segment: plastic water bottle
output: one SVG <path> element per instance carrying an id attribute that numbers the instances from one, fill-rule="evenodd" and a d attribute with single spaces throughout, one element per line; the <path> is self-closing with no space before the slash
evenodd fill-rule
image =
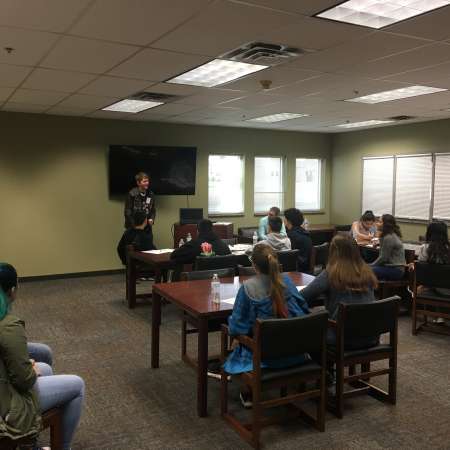
<path id="1" fill-rule="evenodd" d="M 255 231 L 253 235 L 253 245 L 256 245 L 258 242 L 258 235 L 256 231 Z"/>
<path id="2" fill-rule="evenodd" d="M 211 285 L 212 302 L 215 303 L 220 303 L 220 281 L 218 275 L 219 274 L 214 274 L 212 278 Z"/>
<path id="3" fill-rule="evenodd" d="M 309 222 L 307 218 L 305 218 L 303 224 L 303 228 L 306 230 L 308 230 L 309 226 Z"/>
<path id="4" fill-rule="evenodd" d="M 179 242 L 179 247 L 182 247 L 183 246 L 185 242 L 184 241 L 182 237 Z"/>
<path id="5" fill-rule="evenodd" d="M 186 238 L 186 242 L 190 242 L 192 239 L 192 237 L 190 233 L 188 233 Z"/>

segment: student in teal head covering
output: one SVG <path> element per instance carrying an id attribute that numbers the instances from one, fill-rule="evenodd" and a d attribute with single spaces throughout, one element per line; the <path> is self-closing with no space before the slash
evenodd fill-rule
<path id="1" fill-rule="evenodd" d="M 17 273 L 14 267 L 6 263 L 0 263 L 0 421 L 0 439 L 6 437 L 16 440 L 22 437 L 33 437 L 39 434 L 41 427 L 41 414 L 56 406 L 62 409 L 62 418 L 63 450 L 69 450 L 73 435 L 79 422 L 84 394 L 84 383 L 82 379 L 73 375 L 54 375 L 50 365 L 30 359 L 30 349 L 35 355 L 42 356 L 51 363 L 51 352 L 49 348 L 41 344 L 27 345 L 24 322 L 11 313 L 11 306 L 16 298 L 18 285 L 17 280 Z"/>

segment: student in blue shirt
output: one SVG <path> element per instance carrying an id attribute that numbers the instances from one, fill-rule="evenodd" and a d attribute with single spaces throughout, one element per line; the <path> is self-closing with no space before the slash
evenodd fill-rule
<path id="1" fill-rule="evenodd" d="M 263 240 L 267 239 L 267 235 L 269 231 L 269 227 L 268 220 L 269 222 L 269 217 L 276 217 L 280 216 L 280 210 L 278 207 L 274 206 L 270 208 L 270 209 L 267 216 L 264 217 L 260 219 L 258 230 L 258 236 L 259 240 Z M 280 233 L 281 235 L 286 236 L 286 231 L 284 223 L 283 222 L 282 227 Z"/>

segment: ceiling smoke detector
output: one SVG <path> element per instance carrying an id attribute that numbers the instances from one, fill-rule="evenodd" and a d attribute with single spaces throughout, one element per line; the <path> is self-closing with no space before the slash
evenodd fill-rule
<path id="1" fill-rule="evenodd" d="M 243 62 L 253 64 L 257 64 L 269 66 L 275 66 L 297 57 L 305 52 L 301 49 L 290 47 L 285 45 L 260 42 L 251 42 L 224 54 L 219 57 L 223 59 Z"/>

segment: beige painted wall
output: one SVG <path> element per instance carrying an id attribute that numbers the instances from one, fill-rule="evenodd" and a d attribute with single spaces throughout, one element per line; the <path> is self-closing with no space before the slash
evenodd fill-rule
<path id="1" fill-rule="evenodd" d="M 109 144 L 140 144 L 198 146 L 196 195 L 189 198 L 189 207 L 203 207 L 207 212 L 207 158 L 209 153 L 237 153 L 246 155 L 246 175 L 245 216 L 228 219 L 235 223 L 235 232 L 238 226 L 250 226 L 257 223 L 258 218 L 253 216 L 253 156 L 278 154 L 287 156 L 287 191 L 285 197 L 286 206 L 294 205 L 294 188 L 295 158 L 305 156 L 329 158 L 331 136 L 318 134 L 214 127 L 188 126 L 184 125 L 76 118 L 14 113 L 1 113 L 2 133 L 0 144 L 0 194 L 1 208 L 0 231 L 0 259 L 15 264 L 21 276 L 30 276 L 114 269 L 121 267 L 115 248 L 123 230 L 123 202 L 108 198 L 107 175 L 107 152 Z M 185 196 L 162 196 L 157 198 L 157 219 L 154 231 L 156 244 L 160 247 L 171 246 L 171 225 L 178 220 L 178 208 L 187 206 Z M 325 195 L 325 214 L 307 216 L 311 223 L 328 223 L 330 200 L 329 182 L 330 164 L 327 164 Z"/>
<path id="2" fill-rule="evenodd" d="M 331 222 L 338 224 L 350 223 L 361 215 L 362 167 L 362 157 L 371 156 L 424 153 L 433 152 L 448 152 L 450 148 L 450 120 L 441 120 L 430 122 L 399 126 L 394 126 L 356 132 L 341 133 L 333 136 L 332 150 L 331 204 Z M 405 239 L 417 239 L 419 235 L 425 233 L 426 226 L 422 224 L 401 223 L 401 228 Z"/>

